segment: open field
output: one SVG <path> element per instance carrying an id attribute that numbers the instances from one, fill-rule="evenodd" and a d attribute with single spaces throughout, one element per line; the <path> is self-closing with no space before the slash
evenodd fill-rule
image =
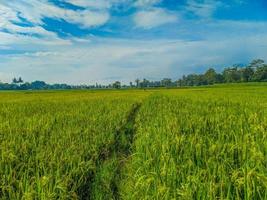
<path id="1" fill-rule="evenodd" d="M 87 91 L 40 91 L 0 92 L 0 199 L 151 199 L 247 199 L 267 199 L 267 84 L 238 84 L 178 89 Z"/>

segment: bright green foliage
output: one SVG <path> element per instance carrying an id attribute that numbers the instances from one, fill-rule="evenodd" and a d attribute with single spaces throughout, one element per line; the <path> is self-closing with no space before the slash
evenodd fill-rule
<path id="1" fill-rule="evenodd" d="M 263 83 L 259 84 L 252 84 L 221 85 L 209 87 L 200 87 L 187 89 L 137 90 L 88 91 L 0 92 L 0 200 L 11 200 L 81 199 L 180 199 L 184 200 L 197 199 L 243 199 L 247 200 L 256 199 L 267 199 L 267 85 Z"/>
<path id="2" fill-rule="evenodd" d="M 93 186 L 94 178 L 98 166 L 101 161 L 109 159 L 109 152 L 114 148 L 116 131 L 124 124 L 128 114 L 134 104 L 145 95 L 127 93 L 109 92 L 110 93 L 102 92 L 95 93 L 87 92 L 54 92 L 50 93 L 42 92 L 38 93 L 32 92 L 26 94 L 20 93 L 2 93 L 0 103 L 0 199 L 87 199 L 90 195 Z"/>
<path id="3" fill-rule="evenodd" d="M 237 87 L 230 88 L 175 90 L 155 95 L 143 104 L 136 122 L 137 131 L 133 148 L 133 154 L 125 170 L 125 178 L 121 185 L 121 199 L 231 199 L 267 199 L 267 87 Z"/>

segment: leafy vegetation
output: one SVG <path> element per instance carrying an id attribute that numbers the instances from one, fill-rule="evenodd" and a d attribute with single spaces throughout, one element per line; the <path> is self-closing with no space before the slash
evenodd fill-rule
<path id="1" fill-rule="evenodd" d="M 134 95 L 129 93 L 100 93 L 80 92 L 38 93 L 30 92 L 28 93 L 1 93 L 0 116 L 0 199 L 84 199 L 89 198 L 93 190 L 95 190 L 93 183 L 97 172 L 97 168 L 103 161 L 116 162 L 116 158 L 109 160 L 110 154 L 115 148 L 117 131 L 124 125 L 128 115 L 132 111 L 132 106 L 146 95 L 135 91 Z"/>
<path id="2" fill-rule="evenodd" d="M 0 92 L 0 199 L 154 199 L 267 199 L 267 83 L 251 83 L 249 84 L 221 85 L 183 89 L 88 91 L 80 91 Z"/>
<path id="3" fill-rule="evenodd" d="M 240 86 L 235 86 L 218 88 L 170 91 L 154 95 L 147 101 L 143 105 L 136 120 L 137 132 L 134 143 L 132 156 L 126 167 L 124 180 L 121 185 L 122 199 L 247 199 L 267 199 L 267 127 L 267 106 L 266 102 L 267 96 L 267 90 L 266 85 L 247 88 Z"/>
<path id="4" fill-rule="evenodd" d="M 222 73 L 218 73 L 212 68 L 208 69 L 204 74 L 191 74 L 187 76 L 183 76 L 183 78 L 178 80 L 178 85 L 181 86 L 190 86 L 209 85 L 221 83 L 230 83 L 251 82 L 266 82 L 267 80 L 267 64 L 265 64 L 263 60 L 259 59 L 255 60 L 253 60 L 249 65 L 245 66 L 237 65 L 233 65 L 235 66 L 225 68 Z"/>

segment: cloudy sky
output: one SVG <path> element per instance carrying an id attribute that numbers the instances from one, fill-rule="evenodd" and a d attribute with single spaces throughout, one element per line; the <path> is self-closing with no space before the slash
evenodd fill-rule
<path id="1" fill-rule="evenodd" d="M 22 76 L 25 81 L 43 80 L 49 83 L 92 84 L 97 83 L 107 83 L 119 80 L 127 83 L 138 78 L 145 78 L 153 80 L 169 77 L 175 79 L 192 72 L 202 72 L 211 66 L 219 70 L 224 66 L 240 63 L 247 63 L 254 58 L 261 58 L 267 60 L 267 0 L 261 0 L 113 0 L 0 0 L 0 80 L 10 82 L 12 77 Z"/>

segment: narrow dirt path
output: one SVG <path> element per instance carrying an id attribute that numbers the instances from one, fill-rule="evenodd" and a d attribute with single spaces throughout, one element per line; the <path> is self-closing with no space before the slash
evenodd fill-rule
<path id="1" fill-rule="evenodd" d="M 128 159 L 131 154 L 134 137 L 136 131 L 135 128 L 135 121 L 138 111 L 141 107 L 141 103 L 135 103 L 130 110 L 126 121 L 115 133 L 114 143 L 110 144 L 102 149 L 99 150 L 99 154 L 98 159 L 96 166 L 96 171 L 91 175 L 90 180 L 86 189 L 84 187 L 83 192 L 85 193 L 80 193 L 79 196 L 80 199 L 120 199 L 119 194 L 119 185 L 122 179 L 123 179 L 122 172 L 125 163 Z"/>
<path id="2" fill-rule="evenodd" d="M 132 145 L 134 138 L 136 130 L 135 124 L 135 120 L 139 109 L 140 109 L 141 105 L 141 103 L 139 103 L 134 105 L 131 111 L 128 116 L 127 121 L 116 134 L 116 148 L 115 150 L 118 157 L 117 158 L 117 168 L 113 170 L 115 170 L 115 175 L 113 183 L 113 195 L 114 199 L 120 199 L 119 196 L 119 192 L 118 185 L 123 177 L 122 176 L 122 170 L 125 163 L 128 159 L 128 158 L 131 154 L 132 149 Z"/>

